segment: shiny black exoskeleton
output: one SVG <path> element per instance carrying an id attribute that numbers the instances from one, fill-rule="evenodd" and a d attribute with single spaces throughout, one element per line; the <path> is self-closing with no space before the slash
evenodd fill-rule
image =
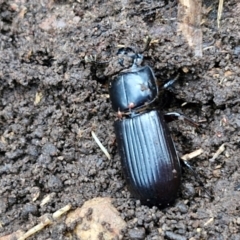
<path id="1" fill-rule="evenodd" d="M 141 55 L 137 54 L 132 54 L 133 62 L 132 67 L 122 72 L 116 77 L 109 82 L 109 89 L 110 99 L 112 103 L 112 107 L 118 114 L 118 119 L 114 124 L 115 132 L 124 175 L 129 189 L 134 198 L 141 200 L 141 203 L 152 206 L 164 207 L 174 202 L 181 184 L 181 166 L 166 122 L 180 118 L 192 122 L 191 120 L 180 114 L 176 113 L 169 113 L 164 115 L 161 111 L 155 109 L 154 105 L 158 97 L 158 88 L 153 71 L 149 66 L 140 66 Z M 121 54 L 127 54 L 122 48 Z"/>
<path id="2" fill-rule="evenodd" d="M 130 48 L 123 48 L 118 51 L 118 64 L 109 67 L 106 76 L 114 76 L 109 82 L 109 94 L 113 109 L 117 112 L 118 118 L 114 124 L 115 132 L 124 175 L 129 189 L 134 198 L 141 200 L 141 203 L 151 206 L 165 207 L 173 203 L 177 196 L 181 183 L 181 168 L 177 153 L 168 128 L 167 123 L 178 119 L 184 120 L 194 126 L 199 126 L 194 121 L 181 114 L 173 112 L 165 114 L 158 110 L 157 105 L 159 97 L 159 91 L 155 76 L 152 69 L 148 66 L 142 66 L 141 63 L 143 58 L 141 54 L 137 54 Z M 107 63 L 103 62 L 101 63 L 96 63 L 91 66 L 91 70 L 94 78 L 100 83 L 105 84 L 108 78 L 104 77 L 98 77 L 96 66 Z M 176 79 L 173 79 L 161 87 L 164 89 L 170 89 Z M 198 179 L 200 184 L 203 185 L 198 176 L 189 164 L 184 163 L 193 173 Z M 128 66 L 125 66 L 125 60 Z"/>

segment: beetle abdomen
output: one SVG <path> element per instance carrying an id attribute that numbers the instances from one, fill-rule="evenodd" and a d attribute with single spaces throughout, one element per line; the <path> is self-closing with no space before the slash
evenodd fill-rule
<path id="1" fill-rule="evenodd" d="M 123 170 L 128 187 L 133 197 L 140 200 L 143 204 L 152 205 L 163 207 L 171 203 L 176 199 L 181 180 L 181 172 L 179 160 L 177 156 L 175 148 L 169 132 L 168 127 L 162 115 L 159 111 L 155 110 L 122 120 L 117 120 L 114 124 L 118 148 L 120 153 Z"/>

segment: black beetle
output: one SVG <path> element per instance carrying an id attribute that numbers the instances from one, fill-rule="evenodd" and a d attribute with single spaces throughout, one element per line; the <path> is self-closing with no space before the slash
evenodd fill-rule
<path id="1" fill-rule="evenodd" d="M 130 55 L 133 60 L 133 65 L 129 68 L 121 72 L 109 82 L 109 91 L 112 107 L 118 114 L 118 119 L 114 123 L 114 127 L 124 175 L 129 189 L 133 197 L 140 200 L 142 204 L 152 206 L 165 207 L 173 203 L 176 198 L 181 182 L 181 168 L 179 159 L 166 122 L 169 122 L 178 119 L 185 120 L 195 125 L 193 121 L 185 116 L 175 112 L 164 114 L 154 107 L 158 97 L 158 88 L 155 76 L 152 69 L 148 66 L 141 66 L 142 55 L 133 53 L 129 48 L 125 48 L 118 51 L 119 54 Z M 164 88 L 169 88 L 174 81 L 164 85 Z M 124 63 L 119 61 L 121 65 Z"/>

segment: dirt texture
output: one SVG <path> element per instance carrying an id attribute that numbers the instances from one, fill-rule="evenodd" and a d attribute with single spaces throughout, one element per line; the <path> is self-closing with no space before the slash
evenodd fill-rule
<path id="1" fill-rule="evenodd" d="M 25 231 L 37 224 L 39 217 L 47 213 L 52 213 L 68 204 L 72 204 L 73 208 L 80 207 L 88 200 L 97 197 L 112 197 L 114 205 L 127 225 L 123 232 L 124 239 L 197 239 L 240 240 L 240 235 L 240 89 L 240 4 L 238 0 L 224 1 L 223 13 L 220 28 L 217 28 L 217 17 L 218 1 L 204 1 L 202 14 L 203 58 L 195 57 L 184 38 L 178 31 L 177 18 L 178 4 L 176 0 L 156 1 L 98 1 L 0 0 L 0 188 L 0 237 L 20 230 Z M 179 81 L 175 85 L 174 93 L 162 98 L 163 103 L 159 106 L 165 112 L 178 111 L 201 123 L 201 127 L 197 129 L 179 121 L 169 124 L 179 156 L 192 152 L 200 147 L 205 151 L 190 162 L 200 175 L 205 187 L 212 192 L 214 199 L 210 199 L 191 173 L 183 167 L 182 187 L 174 206 L 161 210 L 155 207 L 147 207 L 131 197 L 123 178 L 113 127 L 116 115 L 111 108 L 107 88 L 96 81 L 96 76 L 105 79 L 119 70 L 116 55 L 119 46 L 129 46 L 140 52 L 144 49 L 148 36 L 153 40 L 144 54 L 143 65 L 150 64 L 160 84 L 180 73 Z M 50 226 L 28 239 L 69 239 L 66 228 L 63 223 L 56 227 Z M 111 160 L 108 160 L 91 136 L 91 130 L 95 133 L 111 155 Z M 223 143 L 224 150 L 218 157 L 212 157 Z M 51 199 L 45 204 L 41 204 L 42 200 L 49 195 Z M 93 62 L 98 62 L 97 71 L 93 71 L 96 66 Z"/>

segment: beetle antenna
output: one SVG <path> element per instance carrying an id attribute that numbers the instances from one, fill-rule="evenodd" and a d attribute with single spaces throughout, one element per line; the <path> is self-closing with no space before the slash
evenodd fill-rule
<path id="1" fill-rule="evenodd" d="M 187 161 L 182 160 L 184 164 L 191 172 L 194 176 L 197 181 L 199 182 L 200 186 L 204 189 L 205 193 L 209 196 L 210 199 L 213 199 L 213 195 L 204 187 L 204 184 L 200 178 L 199 175 L 192 167 Z"/>
<path id="2" fill-rule="evenodd" d="M 96 80 L 98 83 L 103 84 L 103 85 L 107 83 L 107 78 L 103 76 L 99 77 L 97 74 L 97 70 L 100 65 L 103 65 L 107 63 L 105 62 L 93 62 L 93 63 L 90 68 L 91 74 L 92 74 L 92 78 Z"/>
<path id="3" fill-rule="evenodd" d="M 175 78 L 168 81 L 164 84 L 162 88 L 170 91 L 173 91 L 174 87 L 173 86 L 175 82 L 179 79 L 180 74 L 178 73 L 176 77 Z"/>

